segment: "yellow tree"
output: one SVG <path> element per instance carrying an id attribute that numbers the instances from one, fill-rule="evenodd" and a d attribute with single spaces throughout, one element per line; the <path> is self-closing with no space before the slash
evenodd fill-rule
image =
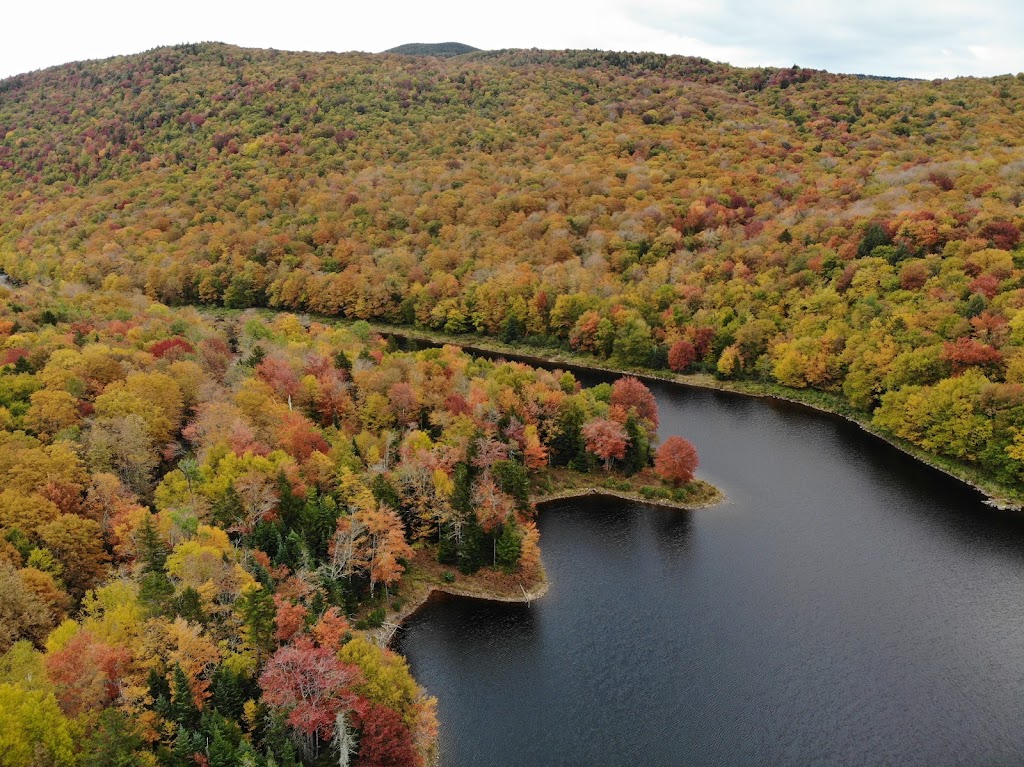
<path id="1" fill-rule="evenodd" d="M 30 398 L 31 405 L 25 415 L 24 423 L 27 428 L 38 434 L 44 439 L 48 439 L 59 432 L 75 425 L 79 422 L 80 418 L 77 399 L 66 391 L 54 391 L 47 389 L 43 389 L 34 393 Z"/>
<path id="2" fill-rule="evenodd" d="M 34 765 L 46 765 L 50 767 L 71 767 L 76 764 L 71 727 L 69 721 L 62 714 L 52 693 L 24 688 L 18 684 L 0 684 L 0 767 L 30 767 Z"/>

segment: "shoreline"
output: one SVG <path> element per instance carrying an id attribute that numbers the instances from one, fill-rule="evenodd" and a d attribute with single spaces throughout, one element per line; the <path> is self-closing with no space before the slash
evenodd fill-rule
<path id="1" fill-rule="evenodd" d="M 695 511 L 713 507 L 727 501 L 728 495 L 718 487 L 705 482 L 704 484 L 715 492 L 705 499 L 692 503 L 663 498 L 649 499 L 638 493 L 595 486 L 587 486 L 546 493 L 530 497 L 530 503 L 537 505 L 544 505 L 558 501 L 584 498 L 590 496 L 603 496 L 669 510 Z"/>
<path id="2" fill-rule="evenodd" d="M 389 613 L 382 627 L 366 631 L 379 646 L 390 647 L 403 625 L 426 605 L 435 594 L 440 594 L 489 602 L 528 604 L 546 595 L 550 588 L 550 582 L 542 568 L 542 578 L 528 590 L 524 586 L 520 595 L 486 591 L 480 592 L 453 584 L 435 583 L 427 584 L 425 590 L 393 614 Z"/>
<path id="3" fill-rule="evenodd" d="M 380 647 L 395 650 L 393 643 L 405 624 L 419 612 L 437 595 L 441 594 L 475 600 L 531 606 L 532 602 L 543 597 L 549 592 L 551 584 L 543 563 L 543 550 L 541 554 L 539 577 L 528 589 L 522 582 L 518 582 L 519 594 L 513 589 L 500 590 L 481 581 L 476 575 L 462 576 L 470 581 L 465 585 L 440 581 L 433 572 L 442 568 L 436 561 L 431 561 L 433 552 L 421 548 L 408 574 L 412 577 L 413 596 L 397 610 L 389 609 L 381 626 L 363 631 L 364 635 Z M 638 494 L 595 487 L 572 488 L 540 494 L 531 494 L 529 502 L 538 508 L 558 501 L 604 496 L 661 508 L 670 511 L 695 511 L 717 505 L 726 501 L 728 496 L 716 486 L 702 481 L 702 486 L 714 492 L 709 497 L 692 504 L 666 499 L 645 499 Z M 438 767 L 442 762 L 439 744 L 435 739 L 428 762 L 433 767 Z M 429 695 L 429 691 L 416 681 L 421 693 Z"/>
<path id="4" fill-rule="evenodd" d="M 404 623 L 412 617 L 436 594 L 441 594 L 484 601 L 527 604 L 546 595 L 551 585 L 542 561 L 539 579 L 528 587 L 521 582 L 517 583 L 521 592 L 499 590 L 479 581 L 472 576 L 461 576 L 469 580 L 468 584 L 448 583 L 431 578 L 413 584 L 414 588 L 419 587 L 416 594 L 398 610 L 389 610 L 381 627 L 364 631 L 381 647 L 390 647 Z M 529 497 L 531 504 L 542 506 L 560 501 L 592 497 L 608 497 L 673 511 L 695 511 L 712 507 L 726 501 L 728 496 L 715 486 L 705 483 L 715 494 L 696 503 L 689 504 L 668 499 L 646 499 L 638 494 L 596 487 L 571 488 Z M 440 564 L 418 561 L 417 568 L 423 568 L 420 572 L 429 575 L 431 570 L 440 569 Z M 416 560 L 423 560 L 427 550 L 423 550 Z"/>
<path id="5" fill-rule="evenodd" d="M 834 399 L 835 395 L 812 389 L 789 389 L 784 393 L 780 385 L 748 380 L 740 381 L 720 380 L 707 373 L 687 374 L 607 366 L 574 353 L 543 347 L 515 346 L 490 338 L 472 334 L 454 335 L 393 324 L 322 315 L 312 312 L 293 311 L 289 313 L 310 318 L 322 323 L 349 326 L 357 322 L 366 322 L 371 331 L 384 336 L 433 345 L 454 345 L 467 352 L 501 356 L 528 364 L 558 366 L 611 375 L 631 375 L 645 381 L 675 385 L 789 403 L 849 422 L 908 456 L 980 493 L 984 498 L 983 503 L 996 510 L 1008 512 L 1024 512 L 1024 494 L 1014 495 L 1001 485 L 978 476 L 967 466 L 926 451 L 874 428 L 869 420 L 846 408 L 833 407 L 813 399 Z M 217 306 L 200 306 L 196 309 L 222 315 L 238 314 L 248 312 L 273 316 L 286 311 L 266 307 L 241 310 L 232 310 Z M 798 397 L 799 391 L 809 391 L 814 397 Z"/>
<path id="6" fill-rule="evenodd" d="M 867 419 L 858 418 L 856 414 L 830 408 L 827 404 L 772 390 L 775 385 L 754 381 L 733 381 L 719 380 L 707 373 L 681 374 L 612 367 L 590 363 L 577 355 L 558 352 L 546 355 L 539 349 L 534 353 L 526 353 L 501 342 L 473 336 L 464 341 L 457 336 L 407 329 L 382 323 L 369 323 L 371 328 L 384 335 L 430 344 L 449 344 L 458 346 L 468 352 L 505 356 L 515 361 L 548 365 L 560 365 L 603 374 L 634 376 L 643 381 L 670 384 L 794 404 L 854 424 L 867 433 L 935 470 L 968 486 L 983 495 L 985 504 L 999 511 L 1024 512 L 1024 500 L 1016 500 L 1006 495 L 1002 487 L 989 485 L 982 479 L 972 476 L 970 470 L 953 464 L 944 464 L 942 457 L 925 451 L 874 428 Z M 808 389 L 818 398 L 829 398 L 835 395 Z M 344 319 L 335 321 L 351 324 L 351 320 Z"/>

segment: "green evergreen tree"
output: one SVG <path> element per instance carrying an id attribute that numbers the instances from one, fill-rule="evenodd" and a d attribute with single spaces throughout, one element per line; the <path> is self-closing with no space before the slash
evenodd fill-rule
<path id="1" fill-rule="evenodd" d="M 441 536 L 438 543 L 437 556 L 437 561 L 442 564 L 453 565 L 457 564 L 458 560 L 458 549 L 454 538 L 452 525 L 442 525 Z"/>
<path id="2" fill-rule="evenodd" d="M 622 470 L 628 477 L 649 466 L 650 461 L 650 442 L 647 432 L 640 423 L 636 416 L 631 413 L 627 418 L 625 428 L 629 441 L 622 463 Z"/>
<path id="3" fill-rule="evenodd" d="M 293 529 L 285 537 L 282 546 L 276 559 L 276 563 L 286 565 L 294 571 L 308 564 L 311 560 L 303 538 L 298 531 Z"/>
<path id="4" fill-rule="evenodd" d="M 318 560 L 326 557 L 329 541 L 336 527 L 338 516 L 338 509 L 336 501 L 329 495 L 316 495 L 307 501 L 302 511 L 301 518 L 301 525 L 303 536 L 312 555 Z"/>
<path id="5" fill-rule="evenodd" d="M 202 731 L 206 737 L 207 747 L 206 751 L 210 767 L 237 767 L 239 759 L 238 747 L 241 740 L 241 733 L 237 724 L 226 719 L 223 715 L 216 711 L 204 713 Z"/>
<path id="6" fill-rule="evenodd" d="M 221 715 L 231 720 L 239 720 L 242 716 L 244 704 L 247 698 L 243 677 L 236 674 L 231 670 L 222 665 L 215 670 L 213 680 L 211 685 L 212 705 Z"/>
<path id="7" fill-rule="evenodd" d="M 505 320 L 500 329 L 499 336 L 499 340 L 506 343 L 514 343 L 524 338 L 527 330 L 525 322 L 520 318 L 513 316 L 508 316 Z"/>
<path id="8" fill-rule="evenodd" d="M 229 485 L 224 494 L 213 503 L 212 512 L 213 519 L 221 528 L 229 528 L 237 524 L 244 518 L 244 508 L 240 497 L 233 485 Z"/>
<path id="9" fill-rule="evenodd" d="M 475 514 L 470 513 L 462 527 L 462 534 L 461 541 L 458 547 L 458 569 L 464 574 L 472 574 L 481 568 L 491 557 L 491 540 L 484 532 L 476 518 Z"/>
<path id="10" fill-rule="evenodd" d="M 283 543 L 281 533 L 281 527 L 276 523 L 262 520 L 256 524 L 252 532 L 248 537 L 248 542 L 251 547 L 259 549 L 268 555 L 272 561 L 276 559 Z"/>
<path id="11" fill-rule="evenodd" d="M 869 226 L 857 249 L 857 257 L 863 258 L 871 255 L 872 251 L 877 247 L 890 245 L 892 241 L 881 225 L 876 223 Z"/>
<path id="12" fill-rule="evenodd" d="M 194 623 L 205 624 L 208 619 L 201 596 L 197 590 L 189 586 L 182 590 L 180 594 L 171 601 L 170 608 L 172 614 Z"/>
<path id="13" fill-rule="evenodd" d="M 274 620 L 276 613 L 276 609 L 271 592 L 268 588 L 248 589 L 237 599 L 234 606 L 241 619 L 248 640 L 257 650 L 257 662 L 265 655 L 270 653 L 274 646 Z"/>
<path id="14" fill-rule="evenodd" d="M 383 473 L 377 473 L 372 479 L 370 483 L 370 489 L 372 493 L 377 501 L 390 507 L 397 510 L 401 508 L 402 502 L 401 495 L 388 478 Z"/>
<path id="15" fill-rule="evenodd" d="M 152 516 L 147 514 L 139 528 L 139 558 L 142 564 L 142 573 L 164 573 L 166 561 L 169 552 L 152 522 Z"/>
<path id="16" fill-rule="evenodd" d="M 514 519 L 510 518 L 508 522 L 502 527 L 502 531 L 497 541 L 496 548 L 496 562 L 507 574 L 512 572 L 517 568 L 522 546 L 522 536 Z"/>
<path id="17" fill-rule="evenodd" d="M 195 758 L 196 754 L 202 754 L 206 747 L 205 739 L 201 733 L 183 726 L 178 726 L 172 752 L 172 764 L 176 767 L 193 767 L 196 763 Z"/>
<path id="18" fill-rule="evenodd" d="M 170 695 L 167 713 L 167 718 L 184 728 L 195 729 L 199 722 L 199 711 L 195 703 L 189 680 L 180 665 L 176 664 L 173 671 L 170 686 Z"/>
<path id="19" fill-rule="evenodd" d="M 516 500 L 518 508 L 525 510 L 529 508 L 529 477 L 526 467 L 517 461 L 509 460 L 494 461 L 491 472 L 500 489 Z"/>
<path id="20" fill-rule="evenodd" d="M 260 344 L 255 344 L 252 348 L 248 356 L 241 364 L 244 366 L 253 368 L 258 367 L 260 363 L 266 358 L 266 352 Z"/>
<path id="21" fill-rule="evenodd" d="M 150 697 L 155 701 L 162 699 L 169 702 L 171 693 L 170 685 L 166 678 L 154 669 L 151 669 L 147 677 L 147 686 Z"/>
<path id="22" fill-rule="evenodd" d="M 139 752 L 146 746 L 138 725 L 116 708 L 105 708 L 99 715 L 95 728 L 83 744 L 80 763 L 82 767 L 141 767 L 146 764 Z"/>
<path id="23" fill-rule="evenodd" d="M 277 506 L 278 514 L 287 530 L 294 530 L 300 526 L 302 512 L 306 504 L 306 498 L 293 492 L 291 483 L 282 471 L 278 474 L 277 488 L 279 500 Z"/>
<path id="24" fill-rule="evenodd" d="M 468 463 L 460 462 L 454 466 L 452 478 L 454 487 L 451 500 L 453 508 L 458 512 L 464 514 L 471 514 L 473 510 L 472 501 L 472 470 Z"/>
<path id="25" fill-rule="evenodd" d="M 582 427 L 585 421 L 586 415 L 582 406 L 576 398 L 569 398 L 563 406 L 557 420 L 557 433 L 551 441 L 552 461 L 553 465 L 565 465 L 582 460 L 584 466 L 588 465 L 585 441 L 582 434 Z"/>
<path id="26" fill-rule="evenodd" d="M 275 760 L 280 767 L 291 767 L 297 764 L 295 748 L 290 736 L 288 728 L 280 715 L 268 717 L 265 725 L 258 734 L 259 744 L 268 755 L 268 767 L 271 759 Z"/>

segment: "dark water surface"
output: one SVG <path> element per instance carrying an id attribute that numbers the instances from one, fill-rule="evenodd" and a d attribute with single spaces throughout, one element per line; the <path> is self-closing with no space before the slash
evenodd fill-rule
<path id="1" fill-rule="evenodd" d="M 419 681 L 439 699 L 443 767 L 548 765 L 1008 765 L 1024 763 L 1024 519 L 986 508 L 978 494 L 894 450 L 851 424 L 795 406 L 716 392 L 652 385 L 661 407 L 661 436 L 680 433 L 695 442 L 703 462 L 699 474 L 728 492 L 728 503 L 698 512 L 670 511 L 615 501 L 590 499 L 549 505 L 540 513 L 541 545 L 552 590 L 531 606 L 495 604 L 449 597 L 435 599 L 411 621 L 397 643 Z"/>

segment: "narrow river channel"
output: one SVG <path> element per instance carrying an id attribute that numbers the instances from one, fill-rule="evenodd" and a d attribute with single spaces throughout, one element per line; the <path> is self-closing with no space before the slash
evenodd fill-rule
<path id="1" fill-rule="evenodd" d="M 843 421 L 792 404 L 655 384 L 664 436 L 679 432 L 695 442 L 701 455 L 701 475 L 727 491 L 729 502 L 711 509 L 682 513 L 605 499 L 550 504 L 539 514 L 544 558 L 552 585 L 549 595 L 527 607 L 447 597 L 436 598 L 412 619 L 396 642 L 418 678 L 440 701 L 442 767 L 530 765 L 1006 765 L 1024 761 L 1024 517 L 990 510 L 974 492 Z"/>

